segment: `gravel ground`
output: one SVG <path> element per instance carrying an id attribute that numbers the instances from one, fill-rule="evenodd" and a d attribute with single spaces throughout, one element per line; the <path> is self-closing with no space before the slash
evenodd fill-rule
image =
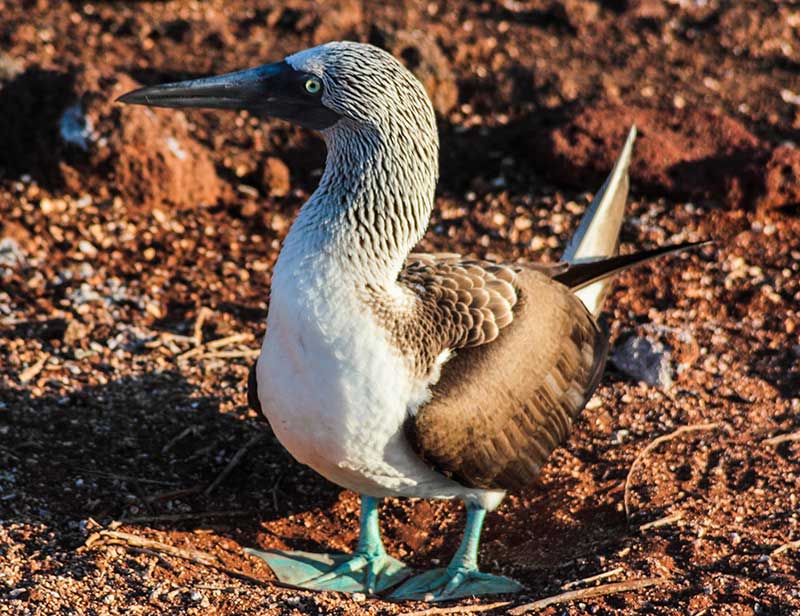
<path id="1" fill-rule="evenodd" d="M 252 66 L 323 41 L 349 37 L 389 48 L 417 73 L 435 100 L 442 138 L 442 178 L 431 228 L 419 247 L 502 259 L 555 260 L 635 122 L 639 129 L 622 250 L 648 248 L 669 241 L 716 239 L 710 247 L 620 275 L 603 317 L 613 335 L 613 361 L 566 447 L 557 451 L 536 485 L 512 495 L 488 518 L 480 561 L 486 570 L 512 575 L 527 586 L 522 596 L 463 601 L 447 608 L 504 601 L 492 614 L 542 598 L 605 583 L 658 578 L 660 583 L 642 589 L 550 605 L 540 614 L 800 614 L 800 439 L 800 294 L 800 44 L 800 8 L 788 2 L 656 0 L 384 3 L 241 0 L 118 2 L 0 0 L 0 448 L 0 614 L 396 614 L 425 609 L 426 605 L 279 588 L 267 567 L 243 553 L 243 547 L 350 550 L 357 536 L 358 499 L 293 461 L 245 401 L 245 379 L 263 335 L 272 266 L 290 222 L 318 179 L 325 153 L 318 137 L 275 121 L 211 112 L 177 113 L 114 105 L 113 98 L 134 86 Z M 457 546 L 465 514 L 457 503 L 387 499 L 381 518 L 389 552 L 420 568 L 446 562 Z"/>

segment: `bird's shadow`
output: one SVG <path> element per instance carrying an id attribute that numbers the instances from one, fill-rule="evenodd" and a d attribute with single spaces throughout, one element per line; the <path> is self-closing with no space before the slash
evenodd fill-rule
<path id="1" fill-rule="evenodd" d="M 37 526 L 75 529 L 72 541 L 81 541 L 80 524 L 90 517 L 103 525 L 115 520 L 162 530 L 209 528 L 236 537 L 244 545 L 255 544 L 263 524 L 303 511 L 325 509 L 337 500 L 340 490 L 294 460 L 279 443 L 264 420 L 254 418 L 243 407 L 222 413 L 219 398 L 201 395 L 178 371 L 145 373 L 85 387 L 65 395 L 33 395 L 30 390 L 4 391 L 0 397 L 4 409 L 0 413 L 0 517 Z M 245 451 L 232 471 L 208 495 L 207 491 L 241 449 Z"/>

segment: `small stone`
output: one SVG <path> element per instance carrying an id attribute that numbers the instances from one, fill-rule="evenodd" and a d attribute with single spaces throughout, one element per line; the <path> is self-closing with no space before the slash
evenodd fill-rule
<path id="1" fill-rule="evenodd" d="M 367 596 L 363 593 L 353 593 L 351 596 L 354 602 L 360 603 L 365 601 Z"/>
<path id="2" fill-rule="evenodd" d="M 673 384 L 673 373 L 671 365 L 671 354 L 667 347 L 659 341 L 644 337 L 631 335 L 617 344 L 611 357 L 614 364 L 618 369 L 633 378 L 651 385 L 669 389 Z"/>
<path id="3" fill-rule="evenodd" d="M 88 257 L 92 258 L 96 256 L 98 252 L 96 248 L 92 243 L 87 240 L 81 240 L 78 246 L 79 250 Z"/>
<path id="4" fill-rule="evenodd" d="M 286 196 L 291 190 L 289 169 L 283 161 L 275 157 L 269 157 L 264 160 L 262 171 L 262 181 L 271 196 L 280 197 Z"/>
<path id="5" fill-rule="evenodd" d="M 17 241 L 12 238 L 8 237 L 6 238 L 0 239 L 0 266 L 12 267 L 18 264 L 25 264 L 25 256 Z"/>
<path id="6" fill-rule="evenodd" d="M 93 135 L 93 128 L 91 120 L 85 116 L 79 104 L 75 104 L 66 108 L 59 121 L 59 129 L 61 137 L 65 142 L 76 146 L 84 151 L 88 151 L 89 143 L 92 139 Z"/>
<path id="7" fill-rule="evenodd" d="M 204 597 L 202 593 L 200 591 L 196 590 L 192 590 L 189 597 L 191 601 L 198 603 L 202 601 Z"/>

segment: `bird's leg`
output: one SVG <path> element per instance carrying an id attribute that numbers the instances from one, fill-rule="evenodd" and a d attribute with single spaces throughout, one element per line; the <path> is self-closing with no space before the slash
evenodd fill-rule
<path id="1" fill-rule="evenodd" d="M 509 578 L 480 572 L 477 563 L 479 541 L 486 510 L 478 505 L 467 502 L 467 518 L 465 531 L 460 546 L 447 568 L 430 570 L 412 578 L 390 594 L 393 599 L 440 601 L 468 596 L 519 592 L 523 588 L 519 583 Z"/>
<path id="2" fill-rule="evenodd" d="M 266 561 L 280 581 L 314 590 L 328 590 L 342 592 L 378 593 L 396 585 L 411 575 L 411 571 L 400 561 L 389 556 L 385 551 L 380 533 L 378 514 L 378 499 L 362 495 L 359 542 L 356 549 L 352 555 L 338 554 L 334 555 L 293 552 L 247 550 Z"/>

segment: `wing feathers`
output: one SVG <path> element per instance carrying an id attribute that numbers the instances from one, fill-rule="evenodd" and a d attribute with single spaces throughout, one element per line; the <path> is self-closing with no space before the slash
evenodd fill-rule
<path id="1" fill-rule="evenodd" d="M 590 262 L 571 264 L 567 270 L 554 276 L 554 278 L 574 291 L 582 288 L 596 281 L 604 279 L 637 265 L 664 255 L 712 243 L 708 240 L 696 242 L 690 242 L 666 246 L 647 251 L 639 252 L 627 255 L 622 255 Z"/>

